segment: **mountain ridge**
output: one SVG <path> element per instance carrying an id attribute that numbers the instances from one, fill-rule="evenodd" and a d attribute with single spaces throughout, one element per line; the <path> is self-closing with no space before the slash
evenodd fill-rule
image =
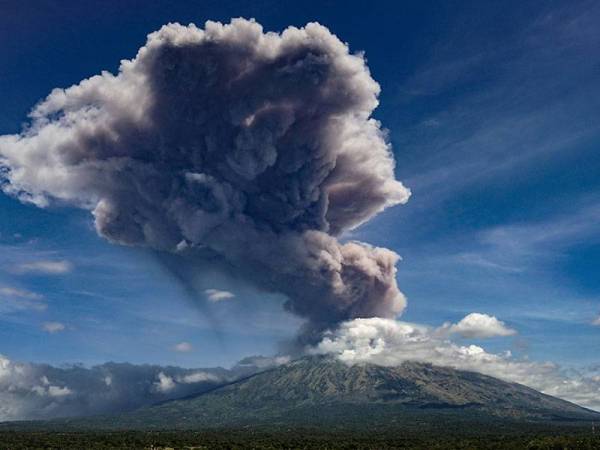
<path id="1" fill-rule="evenodd" d="M 494 424 L 514 422 L 581 423 L 600 420 L 600 413 L 539 392 L 526 386 L 501 380 L 475 372 L 464 371 L 417 362 L 406 362 L 393 368 L 369 364 L 348 365 L 330 356 L 308 356 L 250 375 L 203 392 L 117 415 L 62 420 L 47 422 L 57 428 L 116 429 L 196 429 L 262 427 L 322 427 L 337 429 L 363 427 L 395 428 L 440 426 L 444 424 Z"/>
<path id="2" fill-rule="evenodd" d="M 164 403 L 119 416 L 119 423 L 153 427 L 153 418 L 159 418 L 161 424 L 170 423 L 176 428 L 239 425 L 268 422 L 295 423 L 310 423 L 329 422 L 333 416 L 336 422 L 344 422 L 344 416 L 360 416 L 360 410 L 373 409 L 381 416 L 409 415 L 424 411 L 461 414 L 467 413 L 486 414 L 489 418 L 551 421 L 555 420 L 574 421 L 592 419 L 600 420 L 599 414 L 566 401 L 543 394 L 525 386 L 500 380 L 483 374 L 440 367 L 424 363 L 406 362 L 396 367 L 386 367 L 370 364 L 348 365 L 329 356 L 310 356 L 260 372 L 200 394 Z"/>

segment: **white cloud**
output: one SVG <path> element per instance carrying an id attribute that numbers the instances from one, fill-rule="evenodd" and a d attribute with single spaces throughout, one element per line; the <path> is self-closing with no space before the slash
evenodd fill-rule
<path id="1" fill-rule="evenodd" d="M 198 371 L 200 372 L 195 372 L 178 378 L 178 381 L 182 383 L 189 384 L 208 381 L 219 381 L 219 377 L 214 374 L 202 371 Z"/>
<path id="2" fill-rule="evenodd" d="M 517 334 L 516 330 L 507 327 L 504 322 L 500 321 L 496 317 L 478 313 L 471 313 L 466 316 L 456 324 L 446 324 L 441 328 L 446 330 L 450 333 L 455 333 L 460 335 L 465 338 L 488 338 L 502 336 L 509 336 Z"/>
<path id="3" fill-rule="evenodd" d="M 47 376 L 44 375 L 39 378 L 41 385 L 33 385 L 30 389 L 31 391 L 41 397 L 49 397 L 60 398 L 68 396 L 74 393 L 73 391 L 66 386 L 59 386 L 51 383 Z M 25 375 L 25 367 L 27 366 L 12 365 L 13 370 L 18 374 Z M 0 356 L 0 360 L 4 360 L 7 369 L 5 376 L 10 375 L 11 362 Z M 12 389 L 16 388 L 13 384 Z"/>
<path id="4" fill-rule="evenodd" d="M 32 300 L 39 300 L 43 298 L 43 296 L 33 292 L 25 290 L 7 286 L 0 286 L 0 295 L 13 298 L 18 298 Z"/>
<path id="5" fill-rule="evenodd" d="M 52 334 L 60 332 L 65 330 L 65 325 L 59 322 L 45 322 L 42 327 L 43 330 L 47 332 Z"/>
<path id="6" fill-rule="evenodd" d="M 597 229 L 594 225 L 600 220 L 600 200 L 596 197 L 589 197 L 575 204 L 564 205 L 562 213 L 554 215 L 542 221 L 520 222 L 496 226 L 479 232 L 472 243 L 472 247 L 451 256 L 454 261 L 465 267 L 478 267 L 482 270 L 509 275 L 521 274 L 539 270 L 540 264 L 547 264 L 562 258 L 566 250 L 593 238 L 597 235 Z"/>
<path id="7" fill-rule="evenodd" d="M 158 381 L 154 382 L 154 387 L 157 392 L 166 393 L 171 391 L 176 388 L 176 384 L 172 377 L 168 376 L 163 372 L 158 373 Z"/>
<path id="8" fill-rule="evenodd" d="M 64 387 L 54 386 L 50 385 L 52 386 L 48 386 L 48 394 L 52 397 L 61 397 L 72 394 L 73 393 L 68 387 Z"/>
<path id="9" fill-rule="evenodd" d="M 65 386 L 58 386 L 50 384 L 46 379 L 43 386 L 37 385 L 31 387 L 31 391 L 41 397 L 62 398 L 74 394 L 72 390 Z"/>
<path id="10" fill-rule="evenodd" d="M 600 326 L 600 316 L 599 316 L 594 320 L 592 321 L 592 325 L 599 326 Z"/>
<path id="11" fill-rule="evenodd" d="M 41 300 L 43 300 L 43 296 L 30 291 L 9 286 L 0 286 L 0 313 L 17 311 L 22 310 L 27 310 L 44 311 L 47 307 L 46 303 Z"/>
<path id="12" fill-rule="evenodd" d="M 20 264 L 16 266 L 15 271 L 18 273 L 38 273 L 52 275 L 59 275 L 69 273 L 73 267 L 71 263 L 65 260 L 39 260 Z"/>
<path id="13" fill-rule="evenodd" d="M 177 344 L 173 347 L 174 350 L 178 352 L 189 352 L 193 350 L 193 346 L 188 342 L 187 342 L 184 341 Z"/>
<path id="14" fill-rule="evenodd" d="M 0 355 L 0 421 L 36 419 L 116 413 L 134 409 L 168 399 L 178 398 L 202 392 L 219 384 L 233 379 L 239 374 L 249 373 L 249 371 L 229 372 L 223 369 L 186 369 L 182 368 L 110 363 L 89 368 L 79 365 L 58 368 L 43 364 L 23 363 L 14 362 Z"/>
<path id="15" fill-rule="evenodd" d="M 557 365 L 549 362 L 538 362 L 516 359 L 508 352 L 498 354 L 489 352 L 476 345 L 458 345 L 447 339 L 435 329 L 420 325 L 380 318 L 369 318 L 344 322 L 338 329 L 327 336 L 314 348 L 309 351 L 313 353 L 332 354 L 347 364 L 370 363 L 386 366 L 396 366 L 405 361 L 420 361 L 453 368 L 478 372 L 509 381 L 520 383 L 549 394 L 592 408 L 600 409 L 600 374 L 584 374 L 572 370 L 568 372 Z"/>
<path id="16" fill-rule="evenodd" d="M 207 289 L 204 291 L 208 299 L 212 302 L 217 302 L 234 298 L 235 296 L 236 295 L 231 292 L 223 290 L 211 289 Z"/>

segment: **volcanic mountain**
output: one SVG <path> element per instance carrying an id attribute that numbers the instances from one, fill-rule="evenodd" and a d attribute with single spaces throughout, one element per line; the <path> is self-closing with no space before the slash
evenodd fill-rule
<path id="1" fill-rule="evenodd" d="M 600 414 L 560 399 L 546 395 L 522 385 L 503 381 L 482 374 L 434 366 L 426 363 L 407 362 L 397 367 L 383 367 L 369 364 L 349 366 L 330 357 L 312 355 L 238 380 L 201 394 L 167 402 L 116 416 L 112 416 L 52 421 L 59 427 L 129 429 L 193 429 L 261 427 L 325 427 L 329 429 L 387 429 L 394 428 L 411 429 L 476 425 L 522 423 L 568 423 L 583 424 L 600 420 Z"/>

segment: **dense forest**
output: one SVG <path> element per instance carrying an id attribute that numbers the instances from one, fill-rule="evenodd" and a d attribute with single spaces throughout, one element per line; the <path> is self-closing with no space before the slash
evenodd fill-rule
<path id="1" fill-rule="evenodd" d="M 504 434 L 488 434 L 483 429 L 479 436 L 472 429 L 468 436 L 449 432 L 447 436 L 411 433 L 405 434 L 399 431 L 379 434 L 360 432 L 330 433 L 312 430 L 261 431 L 239 430 L 220 430 L 196 432 L 186 431 L 171 432 L 167 431 L 157 432 L 130 431 L 116 432 L 56 432 L 46 431 L 40 432 L 8 431 L 0 432 L 0 447 L 7 450 L 28 449 L 220 449 L 278 449 L 282 448 L 299 449 L 496 449 L 527 449 L 531 450 L 578 449 L 600 449 L 600 434 L 592 434 L 592 429 L 560 429 L 543 433 L 537 432 L 517 431 Z"/>

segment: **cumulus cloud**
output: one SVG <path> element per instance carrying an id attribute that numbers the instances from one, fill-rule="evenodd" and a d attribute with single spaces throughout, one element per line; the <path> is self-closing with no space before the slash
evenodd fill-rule
<path id="1" fill-rule="evenodd" d="M 466 316 L 456 324 L 446 324 L 440 329 L 446 330 L 450 333 L 455 333 L 465 338 L 474 338 L 478 339 L 496 337 L 509 336 L 517 334 L 516 330 L 507 327 L 505 323 L 499 320 L 495 317 L 479 313 L 471 313 Z"/>
<path id="2" fill-rule="evenodd" d="M 63 260 L 39 260 L 18 264 L 15 268 L 16 273 L 36 273 L 52 275 L 59 275 L 69 273 L 72 269 L 72 265 L 70 262 Z"/>
<path id="3" fill-rule="evenodd" d="M 167 393 L 175 389 L 176 384 L 173 378 L 167 375 L 163 372 L 159 372 L 158 376 L 158 380 L 153 385 L 156 391 L 164 393 Z"/>
<path id="4" fill-rule="evenodd" d="M 290 357 L 252 357 L 242 361 L 229 370 L 220 368 L 188 369 L 150 365 L 141 365 L 109 363 L 88 368 L 78 365 L 57 368 L 49 365 L 14 362 L 0 354 L 0 421 L 39 419 L 118 413 L 168 400 L 204 392 L 217 386 L 288 361 Z"/>
<path id="5" fill-rule="evenodd" d="M 283 293 L 289 298 L 287 309 L 310 321 L 307 333 L 350 318 L 375 316 L 394 317 L 405 308 L 405 299 L 396 284 L 397 253 L 358 242 L 339 243 L 337 236 L 362 224 L 388 207 L 406 202 L 411 194 L 394 176 L 394 160 L 383 128 L 371 115 L 378 103 L 379 86 L 371 77 L 362 54 L 355 54 L 325 27 L 313 22 L 302 28 L 289 27 L 281 33 L 267 33 L 255 22 L 236 18 L 229 25 L 208 21 L 203 29 L 171 23 L 151 34 L 134 59 L 122 61 L 117 75 L 105 71 L 67 89 L 55 89 L 30 112 L 31 123 L 19 134 L 0 136 L 0 170 L 3 192 L 41 207 L 55 203 L 76 205 L 92 212 L 98 233 L 114 243 L 142 246 L 179 257 L 168 267 L 185 283 L 191 284 L 186 268 L 194 261 L 231 271 L 265 290 Z"/>
<path id="6" fill-rule="evenodd" d="M 212 302 L 217 302 L 234 298 L 235 296 L 234 294 L 228 291 L 213 289 L 207 289 L 204 291 L 207 298 Z"/>
<path id="7" fill-rule="evenodd" d="M 89 368 L 77 365 L 59 368 L 42 364 L 18 363 L 0 355 L 0 421 L 80 416 L 86 415 L 118 413 L 163 401 L 203 392 L 225 382 L 229 382 L 241 376 L 245 376 L 267 367 L 258 367 L 254 365 L 237 366 L 230 370 L 218 368 L 212 369 L 187 369 L 171 367 L 109 363 Z"/>
<path id="8" fill-rule="evenodd" d="M 188 342 L 187 342 L 184 341 L 177 344 L 173 347 L 174 350 L 178 352 L 189 352 L 193 350 L 193 346 Z"/>
<path id="9" fill-rule="evenodd" d="M 66 328 L 64 324 L 59 322 L 46 322 L 42 325 L 42 329 L 46 332 L 52 334 L 60 332 L 65 330 L 65 328 Z"/>
<path id="10" fill-rule="evenodd" d="M 485 351 L 482 347 L 474 345 L 459 345 L 446 338 L 439 330 L 420 325 L 380 318 L 368 318 L 344 322 L 336 331 L 328 333 L 318 345 L 308 350 L 312 353 L 325 354 L 333 354 L 342 361 L 349 364 L 372 363 L 384 366 L 396 366 L 406 361 L 428 362 L 437 365 L 478 372 L 509 381 L 520 383 L 529 386 L 547 394 L 559 397 L 591 408 L 600 409 L 600 373 L 591 374 L 565 370 L 553 363 L 515 359 L 509 351 L 498 354 Z"/>
<path id="11" fill-rule="evenodd" d="M 44 396 L 59 398 L 71 395 L 74 393 L 72 390 L 65 386 L 57 386 L 52 384 L 45 375 L 40 378 L 41 385 L 36 385 L 32 387 L 32 391 L 38 395 L 43 397 Z"/>

